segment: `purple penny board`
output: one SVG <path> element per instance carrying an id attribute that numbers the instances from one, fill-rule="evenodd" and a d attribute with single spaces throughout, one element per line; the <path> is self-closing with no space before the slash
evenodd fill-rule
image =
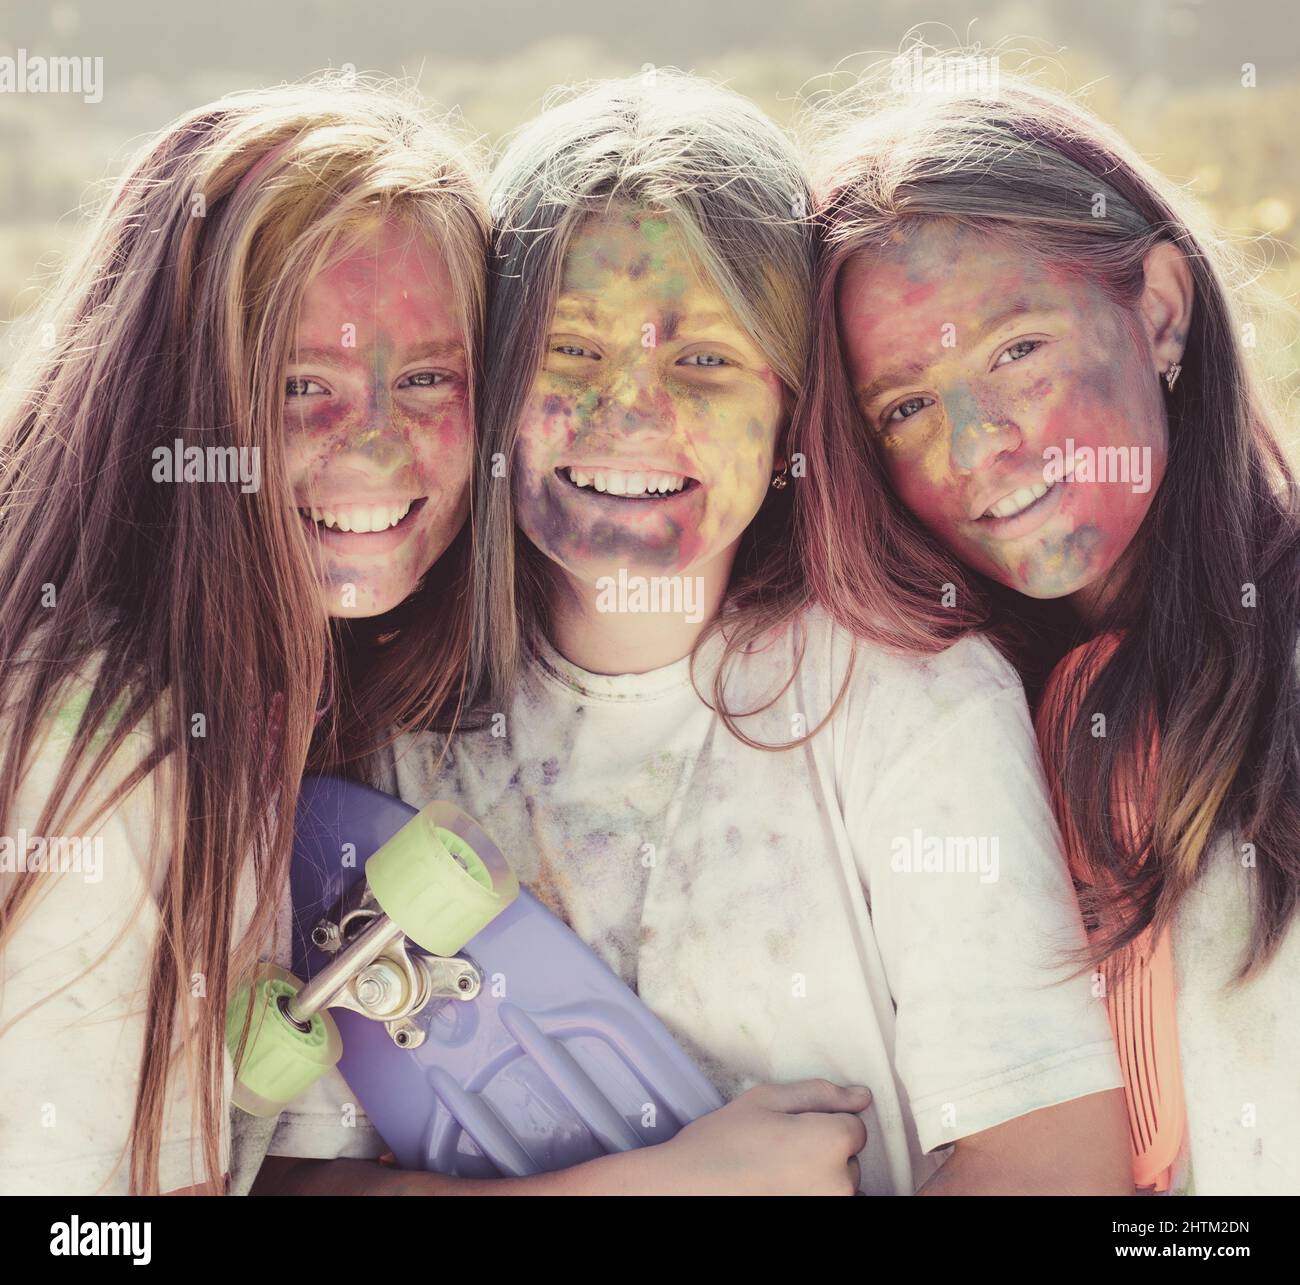
<path id="1" fill-rule="evenodd" d="M 459 952 L 479 968 L 483 985 L 473 1001 L 435 1000 L 412 1020 L 428 1034 L 415 1049 L 398 1049 L 382 1023 L 341 1007 L 330 1010 L 342 1035 L 341 1073 L 402 1167 L 470 1178 L 523 1176 L 562 1169 L 599 1156 L 666 1141 L 688 1122 L 723 1105 L 719 1094 L 637 996 L 564 924 L 522 888 L 516 900 Z M 295 924 L 294 972 L 305 979 L 331 959 L 311 943 L 312 928 L 364 874 L 364 860 L 417 812 L 397 799 L 357 784 L 324 777 L 307 777 L 299 797 L 291 881 Z M 353 845 L 355 865 L 342 863 L 346 844 Z"/>

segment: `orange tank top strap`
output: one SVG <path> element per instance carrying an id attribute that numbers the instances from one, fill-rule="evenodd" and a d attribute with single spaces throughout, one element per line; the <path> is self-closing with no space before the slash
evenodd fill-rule
<path id="1" fill-rule="evenodd" d="M 1171 936 L 1168 928 L 1157 936 L 1149 929 L 1133 943 L 1130 965 L 1124 973 L 1104 962 L 1101 969 L 1109 1017 L 1124 1079 L 1135 1188 L 1167 1192 L 1185 1132 L 1185 1106 L 1177 1032 L 1175 976 Z M 1035 720 L 1045 769 L 1072 874 L 1078 882 L 1095 886 L 1104 879 L 1084 851 L 1061 789 L 1055 755 L 1058 737 L 1074 718 L 1084 689 L 1115 651 L 1120 638 L 1109 634 L 1073 651 L 1060 662 L 1047 686 Z M 1113 814 L 1132 836 L 1137 834 L 1145 792 L 1136 772 L 1118 772 L 1114 783 Z M 1150 782 L 1158 753 L 1158 742 L 1153 734 L 1145 780 Z"/>

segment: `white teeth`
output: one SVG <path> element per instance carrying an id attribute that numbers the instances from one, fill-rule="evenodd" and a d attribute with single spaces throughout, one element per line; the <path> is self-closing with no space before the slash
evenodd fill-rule
<path id="1" fill-rule="evenodd" d="M 1022 511 L 1044 496 L 1051 487 L 1044 482 L 1018 489 L 987 509 L 984 515 L 999 518 L 1010 517 Z"/>
<path id="2" fill-rule="evenodd" d="M 584 470 L 570 466 L 568 473 L 570 480 L 574 485 L 620 496 L 638 496 L 648 494 L 665 494 L 682 490 L 686 480 L 684 475 L 642 471 L 630 472 L 609 469 L 595 470 Z"/>
<path id="3" fill-rule="evenodd" d="M 315 522 L 322 524 L 327 528 L 352 533 L 382 532 L 398 524 L 410 511 L 413 501 L 390 505 L 358 506 L 336 510 L 324 510 L 314 507 L 298 510 Z"/>

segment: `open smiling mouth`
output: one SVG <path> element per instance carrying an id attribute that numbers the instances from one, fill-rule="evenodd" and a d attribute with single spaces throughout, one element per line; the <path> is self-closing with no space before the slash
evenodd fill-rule
<path id="1" fill-rule="evenodd" d="M 1043 507 L 1067 484 L 1073 480 L 1072 473 L 1051 483 L 1039 482 L 1018 489 L 987 508 L 976 520 L 983 523 L 1005 522 L 1030 514 Z"/>
<path id="2" fill-rule="evenodd" d="M 574 489 L 637 502 L 655 502 L 673 498 L 689 492 L 701 486 L 698 480 L 684 475 L 647 470 L 625 471 L 610 469 L 585 469 L 575 466 L 566 466 L 555 469 L 556 477 Z"/>
<path id="3" fill-rule="evenodd" d="M 426 496 L 399 503 L 378 505 L 338 505 L 334 507 L 299 507 L 298 511 L 305 521 L 311 523 L 321 532 L 360 534 L 381 534 L 410 526 L 427 502 Z"/>

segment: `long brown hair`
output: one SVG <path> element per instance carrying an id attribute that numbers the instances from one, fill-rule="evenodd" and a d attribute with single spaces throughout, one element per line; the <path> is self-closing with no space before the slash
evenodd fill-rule
<path id="1" fill-rule="evenodd" d="M 137 154 L 35 324 L 53 342 L 30 347 L 0 423 L 0 704 L 7 730 L 0 773 L 0 825 L 7 820 L 50 715 L 90 671 L 94 684 L 39 826 L 53 834 L 95 796 L 91 825 L 151 776 L 157 821 L 154 860 L 165 869 L 149 986 L 144 1049 L 129 1146 L 131 1190 L 157 1191 L 163 1106 L 174 1046 L 184 1049 L 209 1178 L 218 1175 L 225 1015 L 229 992 L 269 939 L 287 876 L 296 792 L 315 735 L 314 766 L 353 765 L 395 729 L 431 720 L 459 703 L 468 643 L 470 538 L 461 537 L 411 600 L 368 628 L 327 624 L 315 568 L 285 468 L 281 427 L 284 379 L 305 284 L 376 217 L 401 219 L 440 246 L 451 273 L 468 354 L 479 351 L 487 216 L 475 158 L 403 94 L 358 82 L 327 80 L 230 97 L 181 118 Z M 178 438 L 187 446 L 257 448 L 263 464 L 261 489 L 244 495 L 238 484 L 160 486 L 151 481 L 152 452 Z M 148 733 L 150 751 L 105 798 L 91 791 L 133 730 Z M 17 879 L 0 907 L 0 950 L 11 938 L 39 883 Z M 238 876 L 252 865 L 258 907 L 242 942 L 232 944 Z"/>
<path id="2" fill-rule="evenodd" d="M 907 543 L 927 567 L 915 583 L 882 585 L 882 572 L 853 522 L 880 523 L 874 505 L 905 515 L 848 388 L 834 308 L 840 267 L 918 220 L 941 219 L 1005 238 L 1025 253 L 1074 268 L 1131 308 L 1143 286 L 1143 258 L 1159 241 L 1173 242 L 1187 256 L 1196 296 L 1180 379 L 1166 399 L 1170 448 L 1164 482 L 1124 563 L 1124 580 L 1095 632 L 1124 635 L 1105 663 L 1074 668 L 1079 690 L 1060 699 L 1072 714 L 1049 747 L 1082 849 L 1106 876 L 1082 897 L 1098 959 L 1122 949 L 1151 925 L 1163 929 L 1204 867 L 1212 840 L 1227 831 L 1254 845 L 1257 896 L 1242 977 L 1269 960 L 1300 905 L 1300 691 L 1296 654 L 1300 615 L 1300 507 L 1263 391 L 1245 359 L 1233 289 L 1239 273 L 1225 248 L 1187 203 L 1114 133 L 1073 100 L 1003 74 L 995 93 L 917 94 L 903 102 L 870 79 L 825 115 L 817 184 L 820 249 L 814 315 L 814 375 L 797 423 L 804 448 L 815 463 L 801 530 L 818 596 L 847 626 L 861 630 L 886 596 L 938 645 L 989 623 L 1023 666 L 1033 661 L 1016 626 L 1054 610 L 1020 600 L 1014 613 L 1002 609 L 1010 595 L 958 563 L 912 518 Z M 1160 760 L 1140 834 L 1116 825 L 1112 802 L 1120 786 L 1149 761 L 1154 735 Z M 1106 712 L 1106 736 L 1094 738 L 1092 714 Z M 1105 195 L 1105 217 L 1096 217 L 1095 195 Z"/>

